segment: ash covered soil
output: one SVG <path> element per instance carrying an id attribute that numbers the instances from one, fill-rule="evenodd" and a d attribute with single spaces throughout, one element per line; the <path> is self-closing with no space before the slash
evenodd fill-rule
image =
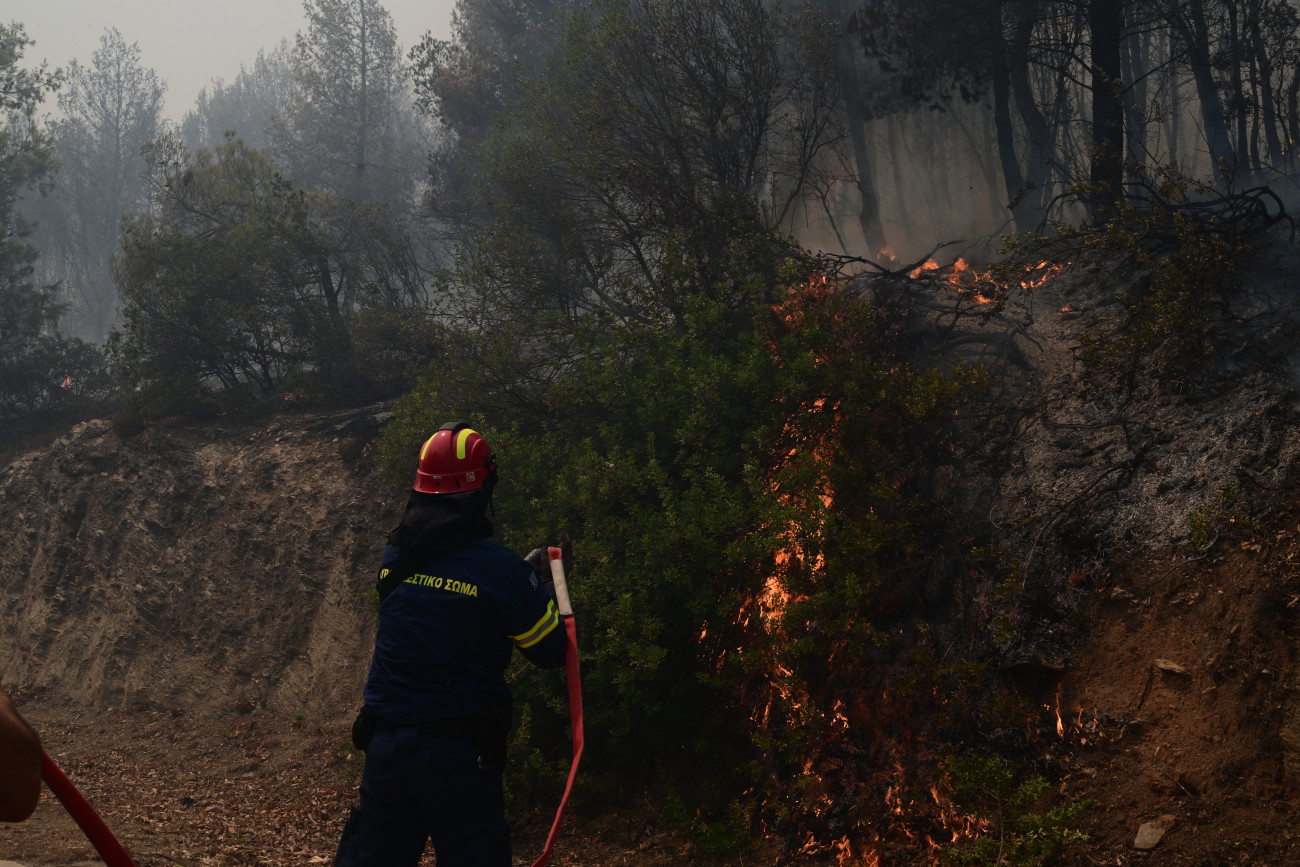
<path id="1" fill-rule="evenodd" d="M 404 492 L 377 472 L 371 451 L 388 412 L 379 406 L 348 412 L 285 415 L 255 424 L 175 424 L 123 432 L 108 421 L 91 421 L 0 460 L 0 678 L 43 737 L 48 750 L 104 816 L 139 864 L 331 864 L 363 760 L 346 743 L 374 637 L 366 592 L 385 532 L 395 523 Z M 1108 398 L 1079 371 L 1076 334 L 1102 320 L 1115 287 L 1093 272 L 1053 281 L 1024 301 L 968 319 L 954 344 L 985 347 L 1002 360 L 1003 420 L 940 481 L 962 514 L 986 517 L 1042 586 L 1027 589 L 1072 610 L 1066 621 L 1021 622 L 1030 640 L 1002 657 L 1009 685 L 1040 701 L 1044 755 L 1026 758 L 1053 783 L 1045 807 L 1084 797 L 1092 803 L 1078 825 L 1091 839 L 1057 860 L 1065 865 L 1299 865 L 1300 706 L 1294 645 L 1300 622 L 1300 437 L 1292 388 L 1264 372 L 1235 375 L 1223 388 L 1190 389 L 1137 377 L 1126 392 Z M 862 863 L 806 845 L 801 856 L 777 839 L 730 859 L 705 858 L 690 848 L 688 833 L 655 825 L 653 806 L 601 816 L 578 814 L 568 820 L 552 863 L 593 866 L 686 864 Z M 63 867 L 94 858 L 89 844 L 48 792 L 31 822 L 0 828 L 0 859 Z M 530 864 L 540 850 L 550 815 L 515 816 L 516 864 Z M 1153 850 L 1134 847 L 1140 827 L 1155 821 L 1166 829 Z M 1226 488 L 1246 523 L 1212 508 Z M 1195 545 L 1188 528 L 1199 515 L 1215 542 Z M 949 289 L 932 286 L 937 310 Z"/>

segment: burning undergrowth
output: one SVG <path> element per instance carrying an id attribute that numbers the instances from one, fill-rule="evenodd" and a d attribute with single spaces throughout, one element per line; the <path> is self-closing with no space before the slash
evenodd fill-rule
<path id="1" fill-rule="evenodd" d="M 1168 531 L 1201 505 L 1190 497 L 1173 504 L 1155 463 L 1196 460 L 1161 414 L 1176 408 L 1154 383 L 1129 405 L 1080 373 L 1078 333 L 1097 324 L 1123 278 L 1090 256 L 1033 256 L 1028 266 L 904 265 L 825 260 L 809 263 L 787 248 L 773 261 L 764 242 L 763 266 L 730 269 L 751 276 L 652 317 L 612 327 L 608 315 L 581 319 L 563 343 L 576 351 L 540 400 L 546 410 L 501 441 L 516 467 L 559 468 L 560 484 L 540 470 L 520 469 L 518 500 L 500 504 L 520 548 L 574 526 L 588 573 L 576 586 L 587 620 L 583 683 L 590 691 L 590 765 L 607 773 L 591 790 L 616 798 L 623 779 L 652 779 L 711 851 L 729 851 L 755 833 L 789 843 L 789 850 L 856 863 L 926 861 L 981 835 L 1015 833 L 964 792 L 951 770 L 968 757 L 1003 757 L 1013 764 L 1012 797 L 1036 777 L 1054 780 L 1053 749 L 1079 708 L 1054 706 L 1055 690 L 1084 625 L 1078 617 L 1110 574 L 1109 539 Z M 421 406 L 468 407 L 494 395 L 494 379 L 468 364 L 445 366 L 421 383 Z M 521 685 L 537 744 L 551 740 L 550 698 Z M 1046 801 L 1022 807 L 1028 817 L 1065 805 Z M 1188 484 L 1220 481 L 1201 470 Z"/>
<path id="2" fill-rule="evenodd" d="M 1266 507 L 1260 478 L 1288 474 L 1300 447 L 1287 433 L 1286 384 L 1258 363 L 1227 392 L 1218 391 L 1212 360 L 1241 345 L 1258 298 L 1238 292 L 1262 247 L 1248 224 L 1201 239 L 1198 219 L 1177 208 L 1163 213 L 1126 211 L 1123 223 L 1018 246 L 1018 256 L 985 267 L 932 254 L 917 263 L 842 261 L 790 295 L 776 311 L 785 327 L 820 336 L 813 363 L 847 374 L 836 382 L 870 383 L 851 394 L 827 388 L 789 409 L 781 445 L 771 458 L 770 491 L 791 509 L 771 579 L 741 616 L 758 621 L 768 665 L 754 667 L 747 697 L 772 788 L 757 797 L 770 830 L 793 842 L 792 853 L 819 854 L 843 864 L 928 863 L 950 857 L 980 864 L 981 839 L 1004 853 L 1033 838 L 1058 847 L 1076 840 L 1080 805 L 1047 785 L 1061 773 L 1060 757 L 1093 736 L 1100 723 L 1091 709 L 1062 705 L 1059 689 L 1096 593 L 1106 587 L 1116 558 L 1151 544 L 1186 544 L 1191 526 Z M 1296 319 L 1274 304 L 1264 317 L 1273 346 Z M 1123 243 L 1124 231 L 1142 235 L 1136 246 Z M 1231 490 L 1231 509 L 1211 509 Z M 877 368 L 853 372 L 868 357 Z"/>
<path id="3" fill-rule="evenodd" d="M 940 371 L 914 363 L 908 332 L 875 290 L 900 275 L 854 276 L 828 270 L 795 289 L 774 309 L 781 329 L 798 332 L 800 351 L 787 357 L 779 332 L 771 346 L 785 366 L 829 372 L 821 384 L 787 407 L 786 422 L 770 459 L 767 492 L 784 506 L 781 545 L 763 589 L 741 608 L 739 620 L 749 636 L 748 652 L 763 661 L 750 667 L 746 695 L 767 789 L 751 793 L 766 830 L 791 842 L 791 854 L 830 854 L 846 865 L 927 861 L 990 832 L 990 818 L 976 803 L 958 805 L 949 768 L 969 756 L 1007 754 L 1044 755 L 1036 741 L 1057 737 L 1055 710 L 1041 701 L 1048 679 L 1018 694 L 1000 664 L 1000 655 L 1019 628 L 1018 611 L 1036 603 L 1034 595 L 1016 591 L 1022 576 L 956 505 L 954 465 L 966 427 L 965 415 L 991 385 L 984 367 L 957 362 Z M 945 269 L 916 266 L 913 281 L 935 271 L 960 303 L 993 304 L 1012 289 L 964 265 Z M 1038 281 L 1049 268 L 1027 270 L 1023 282 Z"/>
<path id="4" fill-rule="evenodd" d="M 977 364 L 989 377 L 979 399 L 956 409 L 950 451 L 929 451 L 930 469 L 908 477 L 927 503 L 952 517 L 950 527 L 908 522 L 917 544 L 909 557 L 882 567 L 892 578 L 943 575 L 950 594 L 937 606 L 913 592 L 904 608 L 872 608 L 889 640 L 860 655 L 831 640 L 827 663 L 852 659 L 860 670 L 805 701 L 823 707 L 836 695 L 815 752 L 826 770 L 809 788 L 824 798 L 816 843 L 852 864 L 937 860 L 944 849 L 963 863 L 978 863 L 989 840 L 1005 856 L 1032 827 L 1063 845 L 1079 838 L 1073 829 L 1080 807 L 1046 786 L 1061 770 L 1058 759 L 1105 728 L 1092 709 L 1063 706 L 1059 691 L 1098 591 L 1105 591 L 1118 560 L 1175 545 L 1189 562 L 1242 521 L 1268 514 L 1278 482 L 1291 476 L 1300 447 L 1294 436 L 1290 352 L 1296 329 L 1295 270 L 1285 254 L 1290 223 L 1265 190 L 1126 209 L 1111 222 L 1014 242 L 1014 258 L 979 269 L 960 258 L 899 264 L 883 256 L 855 286 L 893 326 L 906 365 L 951 370 Z M 939 539 L 947 539 L 955 556 L 945 566 L 938 563 Z"/>

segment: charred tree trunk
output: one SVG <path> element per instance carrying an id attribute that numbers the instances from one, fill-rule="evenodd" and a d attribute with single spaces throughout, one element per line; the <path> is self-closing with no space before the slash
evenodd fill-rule
<path id="1" fill-rule="evenodd" d="M 1230 139 L 1223 107 L 1218 94 L 1217 83 L 1214 78 L 1204 0 L 1181 0 L 1171 8 L 1170 21 L 1188 48 L 1189 61 L 1201 109 L 1204 132 L 1216 179 L 1222 181 L 1222 169 L 1236 169 L 1237 157 Z"/>
<path id="2" fill-rule="evenodd" d="M 1030 44 L 1034 26 L 1039 19 L 1041 4 L 1036 0 L 1026 0 L 1013 4 L 1018 13 L 1010 53 L 1009 73 L 1015 102 L 1028 138 L 1023 184 L 1027 192 L 1025 206 L 1027 210 L 1041 217 L 1050 199 L 1049 183 L 1055 147 L 1049 122 L 1038 105 L 1030 80 Z"/>
<path id="3" fill-rule="evenodd" d="M 1166 50 L 1168 97 L 1167 113 L 1168 117 L 1168 159 L 1171 164 L 1177 164 L 1179 159 L 1181 127 L 1180 121 L 1182 112 L 1181 93 L 1177 69 L 1172 59 L 1174 51 L 1172 38 L 1165 38 Z"/>
<path id="4" fill-rule="evenodd" d="M 851 69 L 841 72 L 848 121 L 856 171 L 856 184 L 860 202 L 858 221 L 869 255 L 874 255 L 886 246 L 880 214 L 880 205 L 872 170 L 872 160 L 867 141 L 866 129 L 867 119 L 855 71 Z"/>
<path id="5" fill-rule="evenodd" d="M 1262 116 L 1262 123 L 1267 144 L 1267 153 L 1268 163 L 1273 166 L 1280 166 L 1284 151 L 1279 130 L 1278 107 L 1277 95 L 1273 86 L 1273 66 L 1262 34 L 1260 19 L 1262 15 L 1261 4 L 1256 0 L 1252 4 L 1250 32 L 1255 64 L 1260 82 L 1258 94 Z"/>
<path id="6" fill-rule="evenodd" d="M 1147 73 L 1150 67 L 1151 46 L 1149 33 L 1138 32 L 1122 44 L 1124 48 L 1122 52 L 1124 93 L 1128 94 L 1122 107 L 1124 114 L 1126 138 L 1126 159 L 1132 163 L 1145 162 L 1149 153 L 1148 128 L 1150 120 L 1148 94 L 1149 89 Z"/>
<path id="7" fill-rule="evenodd" d="M 1122 43 L 1123 79 L 1125 97 L 1121 108 L 1125 122 L 1126 143 L 1125 158 L 1129 176 L 1134 174 L 1136 166 L 1148 163 L 1151 150 L 1151 121 L 1148 72 L 1151 66 L 1152 38 L 1139 23 L 1129 20 L 1133 35 Z M 1129 196 L 1141 194 L 1135 187 L 1128 191 Z"/>
<path id="8" fill-rule="evenodd" d="M 1090 180 L 1093 186 L 1090 207 L 1093 217 L 1100 222 L 1106 219 L 1123 196 L 1123 178 L 1124 126 L 1121 69 L 1121 38 L 1123 27 L 1123 0 L 1092 0 L 1089 12 L 1092 116 Z"/>
<path id="9" fill-rule="evenodd" d="M 1226 108 L 1235 125 L 1236 141 L 1236 152 L 1240 162 L 1250 157 L 1249 141 L 1246 111 L 1249 101 L 1246 96 L 1241 71 L 1243 56 L 1243 50 L 1241 45 L 1237 3 L 1232 0 L 1228 0 L 1224 4 L 1228 17 L 1229 80 L 1230 88 L 1229 102 Z M 1239 163 L 1239 167 L 1246 168 Z"/>
<path id="10" fill-rule="evenodd" d="M 1005 0 L 998 0 L 991 4 L 989 25 L 996 39 L 991 76 L 994 116 L 998 155 L 1003 177 L 1007 206 L 1011 210 L 1017 229 L 1024 231 L 1032 226 L 1033 215 L 1017 151 L 1010 104 L 1011 74 L 1006 51 L 1000 49 L 1004 43 L 1002 31 L 1003 9 Z"/>
<path id="11" fill-rule="evenodd" d="M 853 40 L 849 36 L 849 14 L 843 7 L 843 0 L 820 0 L 822 11 L 825 16 L 839 25 L 840 31 L 836 41 L 836 57 L 839 70 L 840 86 L 856 171 L 856 185 L 860 200 L 858 219 L 868 256 L 875 256 L 886 247 L 880 212 L 879 194 L 876 189 L 872 168 L 872 159 L 866 133 L 868 117 L 859 80 Z"/>

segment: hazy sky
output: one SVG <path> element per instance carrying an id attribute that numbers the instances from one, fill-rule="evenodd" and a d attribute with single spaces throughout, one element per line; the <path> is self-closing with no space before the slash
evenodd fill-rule
<path id="1" fill-rule="evenodd" d="M 199 91 L 217 76 L 232 81 L 242 64 L 251 64 L 260 49 L 272 50 L 283 36 L 291 38 L 306 25 L 301 0 L 76 0 L 21 0 L 0 14 L 0 20 L 20 22 L 36 44 L 28 47 L 22 63 L 27 67 L 46 59 L 51 66 L 65 66 L 71 58 L 87 65 L 106 28 L 116 26 L 126 43 L 138 43 L 144 66 L 152 67 L 167 84 L 166 114 L 177 122 L 193 104 Z M 391 13 L 403 51 L 414 45 L 427 30 L 444 39 L 450 35 L 450 19 L 455 0 L 387 0 L 383 4 Z"/>

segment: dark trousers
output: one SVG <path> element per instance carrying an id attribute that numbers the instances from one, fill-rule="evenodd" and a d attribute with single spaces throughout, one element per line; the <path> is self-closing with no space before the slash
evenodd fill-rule
<path id="1" fill-rule="evenodd" d="M 421 733 L 417 726 L 376 732 L 368 746 L 360 788 L 360 807 L 353 807 L 339 844 L 335 867 L 412 867 L 418 863 L 427 841 L 432 841 L 439 867 L 511 867 L 510 832 L 504 816 L 504 800 L 500 767 L 486 771 L 479 769 L 473 739 Z"/>

